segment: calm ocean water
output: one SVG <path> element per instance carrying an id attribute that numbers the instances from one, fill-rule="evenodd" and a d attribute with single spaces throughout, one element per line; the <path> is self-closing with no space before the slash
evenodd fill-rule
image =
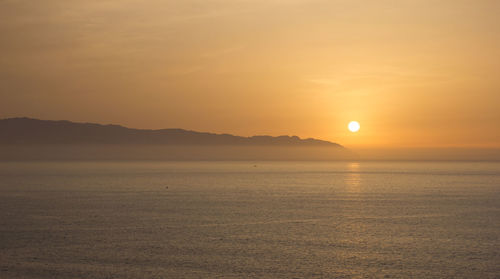
<path id="1" fill-rule="evenodd" d="M 192 162 L 48 163 L 0 163 L 0 278 L 500 278 L 500 163 L 320 162 Z"/>

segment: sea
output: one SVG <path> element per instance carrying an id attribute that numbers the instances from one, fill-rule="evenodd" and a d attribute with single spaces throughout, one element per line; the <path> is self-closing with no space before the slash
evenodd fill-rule
<path id="1" fill-rule="evenodd" d="M 150 162 L 0 162 L 0 278 L 500 278 L 500 162 L 179 162 Z"/>

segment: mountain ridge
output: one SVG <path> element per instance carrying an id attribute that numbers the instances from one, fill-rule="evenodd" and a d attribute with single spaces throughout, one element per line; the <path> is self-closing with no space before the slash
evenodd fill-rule
<path id="1" fill-rule="evenodd" d="M 0 144 L 145 144 L 168 145 L 222 145 L 251 146 L 267 145 L 274 146 L 316 146 L 344 148 L 341 144 L 328 141 L 311 138 L 302 139 L 297 136 L 279 136 L 257 135 L 248 137 L 238 136 L 226 133 L 221 134 L 188 130 L 177 128 L 155 129 L 136 129 L 114 124 L 83 123 L 64 120 L 43 120 L 25 117 L 0 119 Z"/>

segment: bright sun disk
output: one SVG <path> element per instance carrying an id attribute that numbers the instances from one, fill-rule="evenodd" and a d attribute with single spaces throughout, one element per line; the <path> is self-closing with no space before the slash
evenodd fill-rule
<path id="1" fill-rule="evenodd" d="M 359 131 L 360 127 L 360 124 L 356 121 L 352 121 L 348 124 L 348 128 L 351 132 L 355 132 Z"/>

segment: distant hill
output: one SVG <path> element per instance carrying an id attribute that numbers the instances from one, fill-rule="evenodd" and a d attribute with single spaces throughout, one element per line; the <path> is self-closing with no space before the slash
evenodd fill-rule
<path id="1" fill-rule="evenodd" d="M 244 137 L 227 134 L 219 134 L 198 132 L 179 129 L 165 129 L 155 130 L 133 129 L 117 125 L 105 125 L 90 123 L 78 123 L 67 121 L 60 121 L 42 120 L 27 118 L 10 118 L 0 120 L 0 144 L 119 144 L 178 145 L 216 145 L 257 146 L 261 145 L 311 146 L 337 147 L 342 148 L 340 144 L 310 138 L 302 139 L 296 136 L 260 136 Z"/>
<path id="2" fill-rule="evenodd" d="M 218 134 L 197 132 L 180 129 L 168 129 L 154 130 L 132 129 L 116 125 L 104 125 L 89 123 L 76 123 L 68 121 L 51 121 L 26 118 L 11 118 L 0 120 L 0 161 L 51 160 L 198 160 L 252 160 L 344 160 L 351 159 L 357 156 L 349 150 L 336 143 L 314 139 L 301 139 L 296 136 L 262 136 L 244 137 L 225 134 Z"/>

